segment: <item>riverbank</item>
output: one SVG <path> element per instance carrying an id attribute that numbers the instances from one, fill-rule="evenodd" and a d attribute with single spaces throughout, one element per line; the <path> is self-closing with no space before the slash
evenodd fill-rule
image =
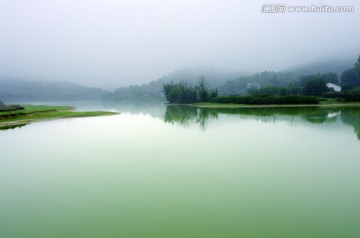
<path id="1" fill-rule="evenodd" d="M 114 112 L 101 111 L 79 112 L 74 111 L 75 108 L 67 106 L 56 106 L 34 105 L 21 105 L 25 110 L 18 110 L 12 111 L 0 112 L 0 129 L 2 129 L 14 127 L 21 126 L 32 123 L 32 122 L 48 120 L 57 119 L 69 118 L 84 117 L 107 116 L 119 114 Z"/>
<path id="2" fill-rule="evenodd" d="M 204 103 L 199 103 L 189 104 L 192 106 L 202 108 L 279 108 L 300 107 L 351 107 L 360 107 L 360 102 L 351 102 L 347 103 L 334 101 L 323 101 L 318 104 L 280 104 L 258 105 L 240 104 L 216 103 L 212 103 L 208 102 Z"/>

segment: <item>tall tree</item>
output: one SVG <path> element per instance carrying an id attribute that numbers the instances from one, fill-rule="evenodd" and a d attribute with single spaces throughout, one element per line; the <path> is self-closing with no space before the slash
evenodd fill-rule
<path id="1" fill-rule="evenodd" d="M 207 84 L 205 80 L 205 77 L 201 76 L 203 77 L 200 77 L 197 88 L 198 92 L 198 100 L 201 102 L 205 102 L 209 100 L 209 93 L 207 88 Z"/>
<path id="2" fill-rule="evenodd" d="M 304 88 L 304 93 L 305 95 L 314 96 L 322 96 L 326 91 L 327 93 L 328 89 L 326 85 L 326 81 L 322 79 L 314 79 L 307 82 Z"/>
<path id="3" fill-rule="evenodd" d="M 356 63 L 355 64 L 355 72 L 358 79 L 359 81 L 360 79 L 360 56 L 359 56 Z"/>
<path id="4" fill-rule="evenodd" d="M 336 73 L 332 72 L 328 72 L 328 73 L 321 74 L 321 78 L 324 80 L 325 80 L 326 83 L 331 83 L 336 84 L 340 83 L 338 81 L 338 77 Z"/>
<path id="5" fill-rule="evenodd" d="M 357 77 L 356 73 L 355 68 L 353 68 L 344 71 L 341 76 L 341 83 L 343 86 L 347 86 L 358 87 L 360 86 L 360 78 Z"/>

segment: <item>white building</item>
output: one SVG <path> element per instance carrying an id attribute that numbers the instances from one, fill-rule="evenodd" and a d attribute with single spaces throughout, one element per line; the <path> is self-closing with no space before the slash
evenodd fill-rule
<path id="1" fill-rule="evenodd" d="M 331 83 L 327 83 L 326 86 L 330 89 L 331 89 L 336 92 L 341 92 L 341 86 L 339 86 L 335 84 Z"/>

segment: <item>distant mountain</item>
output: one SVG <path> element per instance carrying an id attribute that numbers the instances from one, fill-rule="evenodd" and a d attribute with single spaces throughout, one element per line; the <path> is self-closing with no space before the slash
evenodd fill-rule
<path id="1" fill-rule="evenodd" d="M 91 88 L 77 84 L 69 82 L 38 82 L 21 80 L 13 79 L 0 79 L 0 100 L 7 102 L 41 101 L 71 101 L 90 100 L 94 100 L 101 99 L 107 92 L 97 88 Z"/>
<path id="2" fill-rule="evenodd" d="M 139 97 L 163 97 L 163 85 L 167 83 L 178 83 L 184 81 L 189 83 L 193 85 L 196 85 L 201 77 L 204 77 L 209 88 L 216 88 L 223 84 L 229 80 L 233 80 L 245 74 L 237 72 L 229 72 L 212 68 L 203 67 L 201 68 L 188 68 L 180 70 L 174 71 L 174 72 L 164 76 L 157 80 L 151 81 L 150 83 L 139 86 L 132 86 L 120 88 L 116 89 L 113 94 L 113 99 L 121 99 Z"/>
<path id="3" fill-rule="evenodd" d="M 208 67 L 202 67 L 200 68 L 188 68 L 180 70 L 175 71 L 159 79 L 159 81 L 166 82 L 171 82 L 177 83 L 182 81 L 186 81 L 192 84 L 197 84 L 200 77 L 205 77 L 207 83 L 209 87 L 217 87 L 221 85 L 228 80 L 236 79 L 238 77 L 244 75 L 244 73 L 238 72 L 231 72 Z"/>
<path id="4" fill-rule="evenodd" d="M 10 79 L 0 79 L 0 101 L 9 102 L 36 101 L 66 101 L 97 100 L 101 99 L 110 100 L 118 100 L 140 98 L 159 97 L 165 97 L 162 90 L 164 84 L 172 82 L 177 83 L 184 81 L 189 83 L 195 86 L 201 77 L 205 78 L 209 88 L 218 88 L 220 95 L 246 94 L 249 87 L 262 87 L 270 85 L 285 87 L 292 83 L 297 82 L 302 76 L 312 74 L 334 72 L 340 77 L 343 71 L 354 66 L 355 59 L 336 59 L 317 62 L 291 67 L 279 72 L 269 71 L 253 74 L 246 75 L 240 72 L 231 72 L 207 67 L 197 68 L 188 68 L 175 71 L 158 79 L 142 85 L 137 85 L 115 89 L 113 92 L 106 91 L 96 88 L 92 88 L 69 82 L 39 82 Z"/>
<path id="5" fill-rule="evenodd" d="M 219 93 L 221 95 L 246 95 L 249 88 L 260 88 L 268 86 L 286 87 L 290 84 L 294 85 L 301 80 L 304 76 L 318 74 L 318 73 L 325 74 L 330 72 L 335 73 L 340 78 L 344 70 L 354 67 L 355 59 L 334 59 L 330 60 L 327 60 L 315 62 L 307 64 L 290 67 L 282 71 L 277 72 L 271 71 L 266 71 L 247 76 L 243 76 L 236 79 L 227 81 L 222 85 L 218 87 Z"/>
<path id="6" fill-rule="evenodd" d="M 244 76 L 238 78 L 234 80 L 228 80 L 222 85 L 218 87 L 218 91 L 220 95 L 224 96 L 233 95 L 245 95 L 248 93 L 248 89 L 252 88 L 253 89 L 258 89 L 267 86 L 287 87 L 290 83 L 298 81 L 297 73 L 291 72 L 284 72 L 266 71 L 261 72 L 252 75 Z"/>
<path id="7" fill-rule="evenodd" d="M 329 60 L 319 61 L 306 64 L 302 65 L 292 66 L 285 70 L 287 72 L 295 72 L 296 74 L 300 76 L 313 74 L 322 73 L 334 72 L 335 73 L 340 77 L 344 70 L 354 67 L 354 63 L 357 59 L 331 59 Z"/>

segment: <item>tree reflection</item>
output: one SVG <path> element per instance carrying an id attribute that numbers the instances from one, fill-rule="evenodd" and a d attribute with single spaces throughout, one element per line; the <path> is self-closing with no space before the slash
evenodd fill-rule
<path id="1" fill-rule="evenodd" d="M 192 124 L 199 124 L 201 128 L 205 128 L 207 122 L 211 119 L 217 119 L 218 115 L 218 112 L 214 110 L 206 108 L 199 108 L 190 106 L 180 105 L 170 105 L 166 107 L 165 118 L 165 122 L 174 124 L 175 123 L 185 126 L 188 126 Z"/>
<path id="2" fill-rule="evenodd" d="M 205 129 L 209 121 L 217 119 L 220 114 L 231 115 L 236 115 L 245 118 L 251 118 L 265 122 L 302 120 L 311 123 L 319 124 L 328 123 L 333 123 L 340 119 L 345 124 L 353 127 L 358 138 L 360 141 L 360 108 L 330 108 L 308 107 L 296 107 L 274 108 L 199 108 L 191 106 L 179 105 L 170 105 L 166 107 L 165 118 L 165 122 L 175 124 L 179 124 L 185 126 L 189 126 L 197 123 L 201 128 Z"/>
<path id="3" fill-rule="evenodd" d="M 358 139 L 360 140 L 360 109 L 356 108 L 350 108 L 346 110 L 344 110 L 342 111 L 341 116 L 340 116 L 343 123 L 347 125 L 349 125 L 353 127 Z"/>
<path id="4" fill-rule="evenodd" d="M 18 124 L 16 125 L 9 125 L 0 127 L 0 131 L 10 130 L 23 127 L 28 124 Z"/>

